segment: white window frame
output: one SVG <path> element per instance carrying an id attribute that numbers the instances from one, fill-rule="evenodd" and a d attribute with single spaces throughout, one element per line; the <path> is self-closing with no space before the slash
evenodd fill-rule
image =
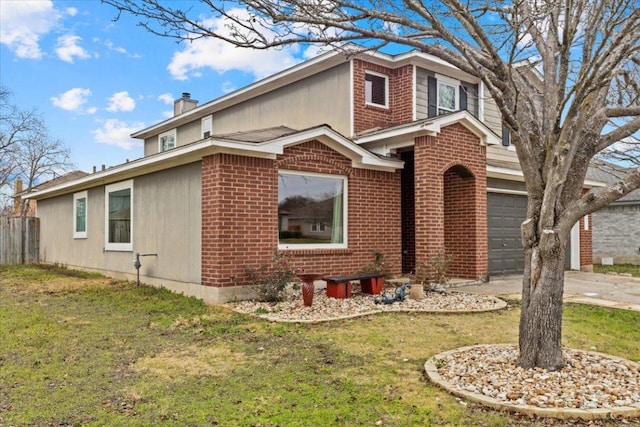
<path id="1" fill-rule="evenodd" d="M 105 250 L 112 251 L 126 251 L 133 252 L 134 218 L 134 183 L 132 179 L 125 181 L 105 186 Z M 130 188 L 130 242 L 126 243 L 115 243 L 109 242 L 109 193 L 118 191 Z"/>
<path id="2" fill-rule="evenodd" d="M 278 170 L 278 174 L 305 176 L 313 177 L 328 178 L 339 180 L 342 180 L 343 186 L 343 242 L 341 243 L 304 244 L 281 244 L 278 237 L 278 249 L 283 250 L 298 250 L 321 249 L 346 249 L 348 246 L 348 180 L 346 176 L 338 175 L 299 171 L 285 170 Z"/>
<path id="3" fill-rule="evenodd" d="M 436 101 L 437 115 L 440 115 L 440 111 L 453 112 L 458 111 L 460 107 L 459 106 L 460 99 L 459 91 L 460 81 L 451 78 L 446 76 L 436 74 L 436 78 L 437 82 L 436 87 L 437 87 L 436 94 Z M 453 110 L 443 107 L 439 104 L 440 98 L 440 85 L 442 84 L 453 87 L 454 91 L 454 97 L 455 101 Z"/>
<path id="4" fill-rule="evenodd" d="M 212 124 L 213 122 L 212 115 L 208 115 L 210 116 L 203 117 L 201 120 L 201 135 L 202 139 L 209 138 L 212 134 Z M 205 135 L 205 134 L 208 130 L 209 134 L 210 135 Z"/>
<path id="5" fill-rule="evenodd" d="M 158 139 L 158 152 L 163 152 L 177 147 L 177 129 L 172 129 L 172 130 L 159 134 Z M 173 146 L 163 150 L 162 143 L 162 138 L 166 136 L 173 136 Z"/>
<path id="6" fill-rule="evenodd" d="M 371 106 L 382 108 L 389 108 L 389 76 L 385 75 L 386 74 L 378 73 L 373 71 L 365 70 L 365 104 Z M 384 79 L 385 91 L 385 97 L 384 104 L 378 104 L 367 100 L 366 89 L 366 75 L 376 76 Z"/>
<path id="7" fill-rule="evenodd" d="M 326 227 L 324 223 L 315 223 L 311 225 L 311 232 L 318 232 L 318 233 L 327 231 L 326 230 Z"/>
<path id="8" fill-rule="evenodd" d="M 87 190 L 76 193 L 74 193 L 73 198 L 73 239 L 87 239 L 88 217 L 88 194 Z M 85 209 L 84 213 L 85 221 L 85 230 L 81 232 L 77 232 L 77 200 L 85 199 Z"/>

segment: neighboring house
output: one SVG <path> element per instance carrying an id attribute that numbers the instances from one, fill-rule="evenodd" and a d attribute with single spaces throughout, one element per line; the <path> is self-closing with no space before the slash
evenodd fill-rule
<path id="1" fill-rule="evenodd" d="M 76 170 L 64 174 L 41 183 L 35 186 L 31 191 L 39 191 L 46 188 L 62 184 L 88 175 L 85 171 Z M 24 183 L 22 179 L 16 179 L 14 186 L 13 207 L 12 216 L 22 216 L 22 207 L 24 202 L 23 197 L 27 194 L 27 190 L 24 189 Z M 26 216 L 35 216 L 36 210 L 36 199 L 31 199 L 27 201 L 29 205 L 27 209 Z"/>
<path id="2" fill-rule="evenodd" d="M 174 103 L 175 116 L 132 135 L 144 141 L 144 157 L 76 180 L 35 192 L 41 224 L 41 248 L 43 260 L 134 278 L 133 259 L 136 252 L 158 254 L 144 259 L 140 272 L 143 282 L 163 286 L 217 303 L 247 294 L 244 287 L 234 285 L 246 267 L 271 261 L 275 247 L 291 256 L 296 267 L 329 275 L 353 273 L 369 262 L 374 249 L 397 261 L 394 274 L 407 273 L 445 248 L 455 258 L 449 274 L 457 278 L 486 279 L 489 275 L 519 273 L 524 267 L 519 228 L 526 215 L 526 192 L 515 152 L 503 134 L 499 112 L 479 80 L 430 55 L 414 52 L 394 56 L 368 52 L 355 57 L 332 51 L 200 106 L 186 94 Z M 569 267 L 577 269 L 591 265 L 591 229 L 575 225 L 568 260 Z M 82 233 L 76 226 L 79 222 L 87 225 Z"/>
<path id="3" fill-rule="evenodd" d="M 640 189 L 633 191 L 610 205 L 592 214 L 593 224 L 593 259 L 595 264 L 625 263 L 640 264 Z M 594 179 L 609 183 L 616 183 L 626 172 L 625 168 L 603 161 L 594 161 L 591 169 Z"/>

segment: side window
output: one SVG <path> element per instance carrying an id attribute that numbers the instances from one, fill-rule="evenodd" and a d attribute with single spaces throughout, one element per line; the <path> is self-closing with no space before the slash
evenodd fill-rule
<path id="1" fill-rule="evenodd" d="M 163 152 L 176 147 L 176 129 L 172 129 L 171 131 L 166 132 L 159 135 L 159 152 Z"/>
<path id="2" fill-rule="evenodd" d="M 366 71 L 365 74 L 365 100 L 366 104 L 388 108 L 388 77 L 382 74 Z"/>
<path id="3" fill-rule="evenodd" d="M 73 194 L 73 238 L 78 239 L 87 238 L 87 190 Z"/>
<path id="4" fill-rule="evenodd" d="M 509 130 L 503 125 L 502 128 L 502 145 L 505 147 L 509 147 L 511 144 L 511 139 Z"/>
<path id="5" fill-rule="evenodd" d="M 279 245 L 280 249 L 346 248 L 347 239 L 347 178 L 343 176 L 289 171 L 280 171 L 278 177 L 278 217 Z"/>
<path id="6" fill-rule="evenodd" d="M 116 251 L 133 251 L 132 233 L 133 227 L 133 180 L 130 180 L 110 185 L 105 186 L 105 249 Z"/>
<path id="7" fill-rule="evenodd" d="M 209 116 L 202 118 L 201 123 L 202 135 L 201 135 L 203 139 L 208 138 L 211 136 L 212 128 L 212 116 Z"/>

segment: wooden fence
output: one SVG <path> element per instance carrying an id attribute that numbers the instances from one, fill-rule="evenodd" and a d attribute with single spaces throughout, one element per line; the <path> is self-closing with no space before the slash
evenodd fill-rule
<path id="1" fill-rule="evenodd" d="M 33 217 L 0 217 L 0 265 L 33 263 L 38 262 L 39 256 L 39 218 Z"/>

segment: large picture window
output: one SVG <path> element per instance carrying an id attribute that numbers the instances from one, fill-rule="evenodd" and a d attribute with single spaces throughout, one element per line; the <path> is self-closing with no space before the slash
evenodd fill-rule
<path id="1" fill-rule="evenodd" d="M 105 193 L 105 204 L 106 208 L 105 217 L 105 250 L 133 251 L 132 233 L 133 227 L 133 180 L 123 182 L 106 186 Z"/>
<path id="2" fill-rule="evenodd" d="M 87 238 L 87 191 L 82 191 L 74 194 L 73 199 L 74 210 L 73 215 L 73 237 L 77 239 L 82 238 Z"/>
<path id="3" fill-rule="evenodd" d="M 278 216 L 279 244 L 280 248 L 302 249 L 309 248 L 346 248 L 347 177 L 308 173 L 281 171 L 279 175 L 278 200 Z"/>

